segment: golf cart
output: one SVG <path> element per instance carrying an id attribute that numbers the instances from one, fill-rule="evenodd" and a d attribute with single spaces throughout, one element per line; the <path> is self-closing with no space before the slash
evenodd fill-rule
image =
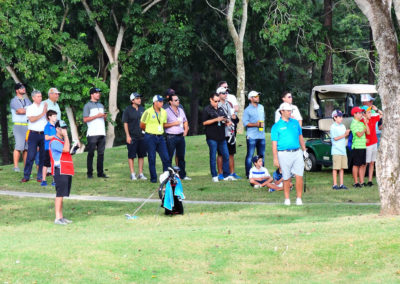
<path id="1" fill-rule="evenodd" d="M 336 85 L 327 85 L 315 86 L 312 90 L 309 102 L 309 116 L 311 120 L 316 122 L 316 126 L 302 126 L 303 136 L 306 140 L 306 147 L 310 158 L 305 160 L 305 171 L 317 171 L 321 170 L 322 166 L 328 167 L 332 166 L 331 146 L 331 138 L 329 134 L 331 126 L 334 122 L 331 116 L 333 110 L 338 109 L 344 113 L 343 123 L 349 130 L 352 119 L 351 110 L 354 106 L 361 105 L 360 94 L 378 94 L 375 85 L 357 84 L 340 84 Z M 349 168 L 351 168 L 352 163 L 351 154 L 347 149 Z"/>

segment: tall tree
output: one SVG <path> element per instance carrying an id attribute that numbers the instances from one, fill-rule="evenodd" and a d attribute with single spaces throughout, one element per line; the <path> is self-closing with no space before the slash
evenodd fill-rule
<path id="1" fill-rule="evenodd" d="M 379 58 L 380 65 L 379 70 L 378 89 L 381 100 L 384 113 L 383 122 L 384 127 L 378 153 L 378 158 L 376 166 L 381 203 L 381 213 L 387 215 L 400 215 L 400 149 L 399 145 L 400 137 L 400 118 L 399 114 L 400 106 L 400 83 L 398 41 L 391 14 L 392 8 L 392 0 L 354 0 L 368 19 L 372 32 L 375 45 Z M 394 0 L 393 2 L 397 20 L 400 20 L 400 4 L 399 0 Z"/>
<path id="2" fill-rule="evenodd" d="M 332 34 L 332 25 L 333 1 L 331 0 L 324 0 L 324 28 L 326 29 L 325 42 L 325 60 L 323 66 L 323 80 L 325 84 L 332 84 L 333 82 L 333 65 L 332 42 L 331 38 Z"/>
<path id="3" fill-rule="evenodd" d="M 109 71 L 110 75 L 109 84 L 109 93 L 108 100 L 109 113 L 112 117 L 109 121 L 107 129 L 106 148 L 111 148 L 113 145 L 115 137 L 115 126 L 114 126 L 119 110 L 117 104 L 118 87 L 121 76 L 120 71 L 120 63 L 119 58 L 122 45 L 126 31 L 131 26 L 132 22 L 130 19 L 131 15 L 131 10 L 134 0 L 129 0 L 126 4 L 123 0 L 118 7 L 114 7 L 114 2 L 109 10 L 115 25 L 117 37 L 113 38 L 114 44 L 111 43 L 110 39 L 107 39 L 107 35 L 110 36 L 110 34 L 106 34 L 98 20 L 103 16 L 109 14 L 103 10 L 108 8 L 104 2 L 92 3 L 100 10 L 98 13 L 94 13 L 86 0 L 81 0 L 82 3 L 86 11 L 90 21 L 94 26 L 96 33 L 107 56 L 109 63 Z M 162 0 L 154 0 L 148 2 L 143 5 L 143 9 L 141 13 L 144 14 L 153 6 Z M 117 14 L 119 14 L 119 9 L 123 10 L 120 18 L 118 19 Z"/>
<path id="4" fill-rule="evenodd" d="M 246 29 L 247 22 L 248 8 L 248 4 L 249 0 L 242 0 L 242 4 L 240 25 L 239 32 L 236 28 L 234 22 L 234 16 L 236 0 L 230 0 L 229 3 L 227 15 L 227 19 L 228 29 L 231 36 L 235 45 L 236 59 L 237 85 L 236 95 L 238 100 L 239 108 L 238 113 L 238 117 L 242 119 L 245 103 L 245 67 L 243 49 L 244 38 Z M 238 127 L 238 133 L 243 133 L 243 124 L 239 122 Z"/>

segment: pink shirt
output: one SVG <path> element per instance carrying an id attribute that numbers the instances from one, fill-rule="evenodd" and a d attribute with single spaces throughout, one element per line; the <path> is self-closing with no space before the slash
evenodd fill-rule
<path id="1" fill-rule="evenodd" d="M 166 134 L 182 134 L 184 131 L 183 125 L 187 120 L 185 113 L 183 109 L 178 107 L 176 112 L 174 112 L 172 108 L 170 107 L 169 107 L 165 109 L 167 113 L 167 123 L 172 123 L 176 121 L 181 121 L 180 125 L 170 127 L 165 129 Z"/>

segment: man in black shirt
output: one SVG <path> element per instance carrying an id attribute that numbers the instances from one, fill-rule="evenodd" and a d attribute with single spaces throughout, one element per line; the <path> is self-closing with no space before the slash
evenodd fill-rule
<path id="1" fill-rule="evenodd" d="M 223 162 L 223 172 L 224 180 L 235 180 L 230 176 L 229 165 L 229 154 L 225 137 L 225 124 L 227 121 L 224 111 L 217 106 L 220 100 L 218 94 L 212 94 L 210 97 L 210 105 L 204 108 L 202 118 L 204 127 L 205 125 L 206 140 L 209 147 L 210 158 L 210 168 L 213 182 L 218 182 L 218 174 L 216 168 L 216 159 L 217 149 L 222 154 Z"/>
<path id="2" fill-rule="evenodd" d="M 142 115 L 145 109 L 140 105 L 142 96 L 135 92 L 130 95 L 131 105 L 126 108 L 123 113 L 122 120 L 124 124 L 124 128 L 126 136 L 126 140 L 128 152 L 128 161 L 131 174 L 131 180 L 135 180 L 140 179 L 147 180 L 143 173 L 143 169 L 144 157 L 146 156 L 147 152 L 146 146 L 144 142 L 144 135 L 140 126 L 140 120 Z M 138 157 L 138 162 L 139 174 L 136 178 L 134 167 L 134 158 Z"/>

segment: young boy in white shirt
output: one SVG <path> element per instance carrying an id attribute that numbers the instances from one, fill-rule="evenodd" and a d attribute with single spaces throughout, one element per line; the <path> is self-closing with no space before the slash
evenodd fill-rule
<path id="1" fill-rule="evenodd" d="M 261 156 L 257 156 L 257 155 L 252 158 L 253 166 L 250 170 L 249 173 L 249 179 L 250 183 L 254 188 L 267 187 L 274 190 L 279 190 L 280 188 L 273 183 L 273 179 L 270 175 L 268 171 L 264 166 L 263 168 L 263 157 Z"/>

